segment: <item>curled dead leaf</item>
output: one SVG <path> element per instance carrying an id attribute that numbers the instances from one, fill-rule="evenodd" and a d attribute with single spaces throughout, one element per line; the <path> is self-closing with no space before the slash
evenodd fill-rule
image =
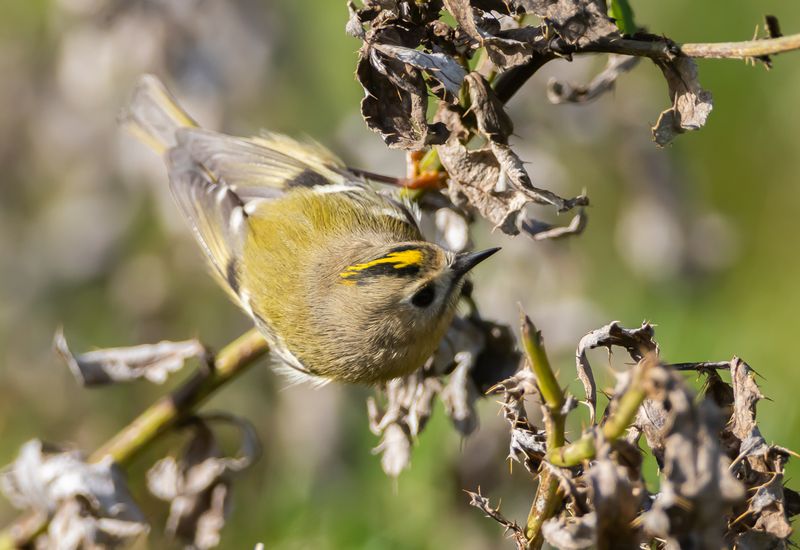
<path id="1" fill-rule="evenodd" d="M 651 509 L 644 514 L 644 526 L 650 535 L 666 539 L 677 547 L 709 547 L 719 545 L 726 528 L 726 520 L 734 505 L 744 497 L 744 488 L 729 470 L 730 460 L 722 453 L 717 436 L 723 422 L 718 407 L 708 400 L 695 404 L 693 395 L 675 371 L 659 365 L 651 372 L 648 399 L 659 402 L 666 416 L 663 428 L 664 438 L 664 476 L 661 482 L 661 490 Z"/>
<path id="2" fill-rule="evenodd" d="M 700 129 L 704 125 L 713 108 L 712 94 L 700 86 L 696 62 L 691 58 L 680 55 L 671 60 L 656 60 L 656 64 L 662 71 L 668 83 L 669 93 L 672 104 L 670 108 L 662 112 L 652 130 L 653 139 L 660 146 L 665 146 L 673 140 L 679 134 Z"/>
<path id="3" fill-rule="evenodd" d="M 62 330 L 58 330 L 54 339 L 55 350 L 66 363 L 77 380 L 83 385 L 89 387 L 129 381 L 142 378 L 158 384 L 164 383 L 169 375 L 181 369 L 187 359 L 204 356 L 206 349 L 197 339 L 178 342 L 165 341 L 157 343 L 130 347 L 101 349 L 77 355 L 70 352 Z"/>
<path id="4" fill-rule="evenodd" d="M 492 142 L 490 147 L 470 150 L 452 136 L 445 144 L 437 146 L 439 157 L 450 177 L 448 190 L 453 203 L 457 206 L 474 208 L 486 219 L 506 234 L 515 235 L 522 229 L 528 230 L 537 227 L 537 223 L 526 216 L 525 207 L 532 203 L 552 204 L 562 211 L 589 203 L 585 197 L 577 197 L 573 199 L 564 199 L 546 190 L 535 188 L 530 182 L 521 160 L 505 145 Z"/>
<path id="5" fill-rule="evenodd" d="M 385 385 L 383 404 L 373 397 L 366 400 L 371 431 L 382 438 L 374 453 L 381 455 L 381 464 L 386 474 L 395 477 L 410 464 L 412 445 L 432 414 L 434 399 L 439 396 L 449 417 L 457 431 L 463 436 L 468 436 L 477 426 L 476 400 L 482 395 L 477 383 L 486 383 L 487 370 L 496 368 L 494 376 L 504 372 L 510 362 L 518 362 L 519 355 L 513 348 L 513 339 L 505 337 L 508 327 L 470 317 L 456 316 L 438 349 L 423 368 L 404 378 L 392 380 Z M 476 369 L 480 369 L 480 377 L 475 379 Z M 498 378 L 488 378 L 494 383 Z"/>
<path id="6" fill-rule="evenodd" d="M 467 85 L 470 99 L 470 110 L 475 114 L 479 131 L 491 141 L 506 144 L 509 137 L 513 131 L 513 124 L 510 118 L 505 112 L 503 103 L 498 99 L 489 84 L 483 76 L 476 72 L 472 72 L 465 76 L 464 81 Z"/>
<path id="7" fill-rule="evenodd" d="M 397 59 L 381 55 L 377 49 L 366 43 L 361 49 L 356 73 L 357 77 L 365 92 L 361 105 L 362 116 L 370 129 L 379 133 L 389 147 L 408 149 L 419 149 L 429 144 L 442 143 L 447 137 L 446 127 L 442 124 L 428 125 L 427 118 L 428 91 L 420 70 Z"/>
<path id="8" fill-rule="evenodd" d="M 215 547 L 219 544 L 220 534 L 228 515 L 233 474 L 247 468 L 260 455 L 260 445 L 256 432 L 249 422 L 229 414 L 215 413 L 191 419 L 188 425 L 193 431 L 193 435 L 178 459 L 170 456 L 160 460 L 147 472 L 147 488 L 154 496 L 171 504 L 166 530 L 169 534 L 182 540 L 201 550 Z M 211 428 L 212 424 L 233 426 L 239 430 L 241 439 L 239 452 L 234 457 L 224 455 Z"/>
<path id="9" fill-rule="evenodd" d="M 658 346 L 653 340 L 654 331 L 651 325 L 645 322 L 639 329 L 627 329 L 621 326 L 618 321 L 614 321 L 587 334 L 580 340 L 576 350 L 576 370 L 585 392 L 585 403 L 589 406 L 591 422 L 595 423 L 596 411 L 596 386 L 592 369 L 586 354 L 588 350 L 606 346 L 610 351 L 612 346 L 624 347 L 634 361 L 639 361 L 647 351 L 658 352 Z"/>
<path id="10" fill-rule="evenodd" d="M 65 451 L 48 446 L 36 439 L 23 445 L 15 462 L 0 474 L 0 488 L 16 508 L 32 510 L 51 519 L 42 541 L 49 548 L 60 550 L 76 550 L 84 548 L 120 548 L 149 531 L 149 526 L 130 494 L 124 475 L 109 457 L 96 463 L 87 463 L 79 451 Z"/>
<path id="11" fill-rule="evenodd" d="M 374 49 L 389 57 L 397 60 L 423 71 L 442 85 L 453 101 L 457 97 L 467 73 L 451 56 L 441 53 L 429 53 L 422 51 L 390 44 L 374 44 Z"/>
<path id="12" fill-rule="evenodd" d="M 568 43 L 581 46 L 594 42 L 619 36 L 618 30 L 613 21 L 609 18 L 605 0 L 509 0 L 510 4 L 517 8 L 546 20 L 556 33 Z"/>

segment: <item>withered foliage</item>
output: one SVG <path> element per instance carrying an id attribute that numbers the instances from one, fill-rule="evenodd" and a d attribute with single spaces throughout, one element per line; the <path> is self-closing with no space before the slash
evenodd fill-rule
<path id="1" fill-rule="evenodd" d="M 663 72 L 668 84 L 670 97 L 673 103 L 671 107 L 662 112 L 652 130 L 654 139 L 656 143 L 663 146 L 672 141 L 677 134 L 699 129 L 704 125 L 713 107 L 711 93 L 700 87 L 697 76 L 697 66 L 693 59 L 686 57 L 678 57 L 668 60 L 657 60 L 656 63 Z"/>
<path id="2" fill-rule="evenodd" d="M 456 207 L 477 212 L 508 235 L 523 232 L 537 239 L 556 238 L 581 232 L 587 222 L 582 208 L 588 204 L 587 196 L 564 198 L 532 182 L 522 160 L 508 143 L 514 126 L 504 111 L 504 103 L 544 64 L 555 59 L 571 60 L 574 54 L 613 51 L 618 41 L 646 44 L 657 41 L 664 46 L 655 55 L 652 49 L 629 47 L 629 55 L 609 54 L 607 68 L 586 86 L 550 81 L 547 92 L 551 103 L 580 103 L 593 100 L 613 88 L 618 77 L 636 66 L 640 56 L 651 56 L 664 75 L 672 105 L 660 114 L 651 134 L 659 147 L 670 143 L 676 135 L 703 127 L 712 108 L 711 94 L 700 86 L 695 62 L 681 53 L 680 48 L 666 38 L 640 33 L 624 37 L 610 17 L 605 0 L 364 0 L 360 7 L 348 1 L 349 18 L 345 31 L 362 41 L 356 75 L 365 92 L 360 107 L 367 126 L 379 134 L 389 147 L 417 150 L 433 147 L 447 175 L 447 195 Z M 531 218 L 525 208 L 532 203 L 550 205 L 560 213 L 579 209 L 571 223 L 556 227 Z M 448 14 L 457 22 L 454 26 L 445 22 Z M 430 99 L 438 103 L 435 109 L 429 106 Z"/>
<path id="3" fill-rule="evenodd" d="M 514 339 L 509 327 L 481 319 L 474 313 L 467 317 L 456 317 L 438 349 L 422 369 L 404 378 L 392 380 L 384 387 L 382 405 L 377 398 L 370 397 L 367 402 L 370 429 L 382 438 L 374 452 L 381 454 L 381 464 L 386 474 L 395 477 L 410 465 L 412 446 L 432 414 L 434 401 L 438 395 L 457 432 L 466 438 L 478 427 L 475 405 L 477 399 L 485 394 L 486 390 L 500 379 L 514 372 L 518 367 L 520 356 L 514 346 Z"/>
<path id="4" fill-rule="evenodd" d="M 544 521 L 540 532 L 525 531 L 521 546 L 537 547 L 542 539 L 555 547 L 567 549 L 602 548 L 696 548 L 787 548 L 791 531 L 790 519 L 799 512 L 800 494 L 784 485 L 784 468 L 792 452 L 766 442 L 756 424 L 756 403 L 763 398 L 756 384 L 754 371 L 738 357 L 729 362 L 670 365 L 653 359 L 658 350 L 652 326 L 646 323 L 638 329 L 626 329 L 614 322 L 583 337 L 576 352 L 578 368 L 583 370 L 588 397 L 594 390 L 593 378 L 585 350 L 596 347 L 623 347 L 637 364 L 631 371 L 618 373 L 618 384 L 600 421 L 586 429 L 577 442 L 561 449 L 575 449 L 581 444 L 576 456 L 562 451 L 559 456 L 573 456 L 572 463 L 558 467 L 549 462 L 546 434 L 529 420 L 524 400 L 539 397 L 538 380 L 527 365 L 494 388 L 503 396 L 502 410 L 511 427 L 511 458 L 523 459 L 530 473 L 541 476 L 543 471 L 555 473 L 559 486 L 554 498 L 555 512 Z M 643 458 L 646 453 L 654 455 L 659 467 L 660 481 L 657 493 L 648 492 L 642 473 Z M 641 397 L 625 431 L 609 436 L 609 423 L 618 422 L 622 410 L 635 394 Z M 690 389 L 681 371 L 694 370 L 707 380 L 700 396 Z M 488 499 L 473 497 L 470 502 L 509 530 L 517 523 L 487 511 Z M 730 383 L 723 380 L 719 370 L 730 372 Z M 586 399 L 594 408 L 594 398 Z M 564 417 L 571 407 L 565 406 Z"/>
<path id="5" fill-rule="evenodd" d="M 431 416 L 437 397 L 457 432 L 466 438 L 477 428 L 476 400 L 489 392 L 502 395 L 501 412 L 509 426 L 508 456 L 541 481 L 531 515 L 525 523 L 506 518 L 480 491 L 468 492 L 470 504 L 500 524 L 517 548 L 538 548 L 544 541 L 558 548 L 786 548 L 792 531 L 790 521 L 800 510 L 800 494 L 784 486 L 784 469 L 793 452 L 766 442 L 756 423 L 756 405 L 761 398 L 753 369 L 736 357 L 729 362 L 671 365 L 660 362 L 651 324 L 628 330 L 615 321 L 584 336 L 576 348 L 576 370 L 585 394 L 581 400 L 568 395 L 553 408 L 542 403 L 542 381 L 523 363 L 510 328 L 480 318 L 473 304 L 469 314 L 457 316 L 437 351 L 417 373 L 392 381 L 366 403 L 371 430 L 382 439 L 375 450 L 387 475 L 397 476 L 410 464 L 414 443 Z M 704 127 L 713 106 L 711 93 L 700 86 L 696 63 L 669 39 L 640 32 L 623 37 L 603 0 L 363 0 L 360 6 L 348 1 L 347 33 L 361 41 L 356 76 L 364 91 L 360 109 L 365 122 L 390 147 L 428 154 L 417 169 L 436 172 L 430 181 L 446 184 L 446 189 L 428 189 L 421 207 L 432 210 L 437 240 L 454 252 L 470 248 L 469 225 L 476 213 L 508 235 L 523 233 L 539 240 L 578 234 L 586 227 L 587 196 L 563 197 L 533 182 L 512 144 L 514 125 L 504 105 L 543 64 L 578 54 L 608 54 L 607 67 L 586 85 L 549 81 L 546 95 L 552 104 L 589 102 L 613 89 L 618 78 L 635 67 L 642 56 L 650 57 L 665 76 L 670 103 L 652 128 L 653 141 L 664 147 L 680 134 Z M 28 511 L 41 527 L 24 540 L 46 549 L 111 548 L 128 546 L 150 529 L 112 456 L 89 460 L 80 451 L 49 447 L 37 440 L 24 444 L 16 461 L 0 473 L 0 487 L 15 507 Z M 147 489 L 170 506 L 166 532 L 192 549 L 217 547 L 229 510 L 234 477 L 259 457 L 260 443 L 250 423 L 225 413 L 198 415 L 181 409 L 176 427 L 192 434 L 181 453 L 158 460 L 147 473 Z M 142 379 L 159 384 L 191 358 L 206 359 L 200 370 L 214 367 L 198 340 L 100 350 L 74 355 L 59 331 L 54 345 L 80 383 L 87 387 Z M 625 349 L 636 366 L 620 374 L 607 406 L 598 419 L 596 382 L 586 351 L 600 347 Z M 552 431 L 581 403 L 590 408 L 589 426 L 571 442 L 552 448 Z M 575 212 L 571 222 L 558 226 L 532 218 L 527 208 L 532 204 L 549 206 L 557 213 Z M 239 429 L 239 452 L 226 456 L 214 431 L 223 424 Z M 643 482 L 643 457 L 649 452 L 657 461 L 660 476 L 658 492 L 652 493 Z M 691 370 L 706 378 L 701 396 L 694 395 L 680 371 Z M 540 404 L 543 426 L 528 411 L 531 400 Z M 769 37 L 780 36 L 777 20 L 768 20 Z M 718 371 L 729 371 L 730 383 Z M 769 66 L 769 56 L 756 58 Z"/>
<path id="6" fill-rule="evenodd" d="M 124 473 L 109 459 L 89 464 L 80 452 L 48 446 L 35 439 L 22 446 L 16 461 L 0 474 L 0 488 L 14 506 L 51 519 L 46 533 L 36 541 L 40 547 L 61 550 L 76 550 L 84 548 L 114 548 L 126 546 L 149 530 L 147 521 L 129 493 Z"/>
<path id="7" fill-rule="evenodd" d="M 228 414 L 219 413 L 191 418 L 187 425 L 194 432 L 178 460 L 170 456 L 159 461 L 147 472 L 147 485 L 150 492 L 158 498 L 170 503 L 170 511 L 166 527 L 167 533 L 200 550 L 216 547 L 219 542 L 220 532 L 228 516 L 233 474 L 246 468 L 260 455 L 260 444 L 254 428 L 247 421 Z M 211 428 L 213 423 L 234 425 L 241 433 L 241 447 L 238 457 L 225 457 Z"/>
<path id="8" fill-rule="evenodd" d="M 151 528 L 130 493 L 125 475 L 110 455 L 87 460 L 80 451 L 63 449 L 34 440 L 23 445 L 16 461 L 0 473 L 0 489 L 15 507 L 28 511 L 48 525 L 46 533 L 36 537 L 37 547 L 64 550 L 76 550 L 86 548 L 125 548 Z M 260 455 L 261 446 L 254 428 L 245 420 L 226 413 L 213 413 L 184 418 L 178 427 L 192 431 L 192 436 L 178 459 L 168 455 L 154 464 L 147 474 L 147 487 L 154 496 L 170 504 L 166 532 L 185 543 L 187 548 L 206 549 L 216 547 L 229 513 L 233 475 L 251 465 Z M 214 363 L 204 346 L 195 340 L 99 350 L 76 355 L 69 351 L 63 334 L 60 329 L 55 336 L 55 350 L 65 361 L 79 383 L 88 387 L 126 382 L 141 378 L 161 385 L 169 374 L 183 367 L 186 359 L 198 356 L 206 360 L 199 368 L 205 373 Z M 225 456 L 212 427 L 234 426 L 240 433 L 240 449 L 236 456 Z"/>
<path id="9" fill-rule="evenodd" d="M 182 369 L 187 359 L 204 356 L 206 350 L 198 340 L 175 342 L 162 341 L 156 344 L 96 350 L 76 355 L 69 350 L 63 331 L 58 330 L 54 339 L 54 347 L 59 356 L 65 361 L 78 382 L 87 387 L 123 382 L 142 378 L 154 383 L 162 384 L 170 374 Z"/>

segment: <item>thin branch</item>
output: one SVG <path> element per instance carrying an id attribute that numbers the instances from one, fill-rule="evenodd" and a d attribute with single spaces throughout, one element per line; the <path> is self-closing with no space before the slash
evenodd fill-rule
<path id="1" fill-rule="evenodd" d="M 735 59 L 746 59 L 778 54 L 800 49 L 800 34 L 786 36 L 737 42 L 705 43 L 693 43 L 679 44 L 666 38 L 652 35 L 642 35 L 647 38 L 623 38 L 600 41 L 578 48 L 559 39 L 551 41 L 546 51 L 537 52 L 527 63 L 508 70 L 497 77 L 494 87 L 496 95 L 503 103 L 507 103 L 525 83 L 545 64 L 561 56 L 567 56 L 574 53 L 612 53 L 657 59 L 670 59 L 681 54 L 692 58 Z"/>
<path id="2" fill-rule="evenodd" d="M 126 466 L 150 444 L 195 411 L 204 401 L 219 389 L 245 371 L 269 351 L 268 345 L 256 328 L 252 329 L 221 350 L 208 365 L 201 368 L 187 381 L 170 394 L 161 398 L 91 455 L 90 461 L 96 462 L 109 455 L 122 467 Z M 31 514 L 21 517 L 0 534 L 0 550 L 18 548 L 32 544 L 35 538 L 46 529 L 49 518 Z"/>
<path id="3" fill-rule="evenodd" d="M 637 39 L 615 39 L 599 41 L 580 48 L 572 48 L 571 53 L 613 53 L 660 59 L 669 59 L 677 55 L 683 55 L 694 58 L 733 59 L 745 59 L 778 54 L 800 49 L 800 33 L 776 38 L 759 39 L 737 42 L 705 43 L 693 43 L 679 44 L 662 37 L 655 37 L 651 40 Z"/>
<path id="4" fill-rule="evenodd" d="M 680 46 L 682 52 L 689 57 L 702 58 L 734 58 L 743 59 L 777 54 L 800 49 L 800 33 L 788 36 L 739 42 L 713 43 L 691 43 Z"/>

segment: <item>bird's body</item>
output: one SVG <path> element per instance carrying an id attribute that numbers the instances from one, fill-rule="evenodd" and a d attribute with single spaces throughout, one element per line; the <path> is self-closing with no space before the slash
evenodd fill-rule
<path id="1" fill-rule="evenodd" d="M 465 272 L 488 254 L 458 257 L 423 239 L 410 208 L 364 184 L 327 151 L 316 145 L 303 144 L 273 133 L 251 138 L 237 138 L 200 129 L 178 106 L 157 80 L 147 76 L 138 87 L 128 117 L 129 125 L 143 141 L 165 155 L 174 199 L 190 222 L 216 276 L 228 293 L 254 320 L 277 356 L 297 377 L 373 384 L 410 373 L 431 355 L 451 321 Z"/>
<path id="2" fill-rule="evenodd" d="M 403 375 L 418 367 L 434 350 L 428 346 L 414 346 L 412 320 L 403 317 L 401 309 L 389 310 L 383 305 L 372 311 L 358 299 L 364 289 L 340 276 L 350 266 L 357 265 L 365 259 L 382 257 L 387 241 L 419 251 L 435 265 L 437 250 L 424 240 L 406 210 L 381 196 L 357 188 L 353 190 L 323 193 L 307 190 L 292 191 L 282 198 L 259 208 L 250 219 L 251 228 L 244 253 L 250 260 L 252 268 L 238 272 L 237 276 L 245 287 L 267 289 L 272 296 L 252 311 L 259 325 L 273 332 L 272 340 L 280 342 L 279 348 L 291 352 L 291 356 L 284 352 L 283 359 L 289 365 L 296 361 L 311 372 L 336 372 L 336 378 L 351 380 L 351 373 L 357 373 L 359 382 L 374 382 Z M 338 291 L 321 294 L 294 291 L 299 285 L 303 288 L 334 288 Z M 437 343 L 452 318 L 451 314 L 442 317 L 438 335 L 431 336 Z M 396 271 L 395 264 L 375 264 Z M 291 330 L 296 326 L 303 326 L 305 331 Z M 424 268 L 424 259 L 414 265 Z M 310 234 L 315 236 L 309 247 L 308 238 Z M 307 253 L 316 260 L 306 262 Z M 368 345 L 363 344 L 366 337 L 372 340 Z M 347 319 L 347 327 L 342 326 L 342 319 Z M 309 339 L 307 330 L 315 337 Z"/>

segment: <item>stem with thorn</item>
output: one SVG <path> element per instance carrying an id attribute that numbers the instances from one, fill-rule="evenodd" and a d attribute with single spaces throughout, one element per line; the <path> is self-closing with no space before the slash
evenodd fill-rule
<path id="1" fill-rule="evenodd" d="M 563 390 L 559 385 L 549 361 L 541 335 L 528 316 L 523 314 L 521 331 L 524 350 L 531 368 L 534 373 L 545 411 L 544 415 L 547 449 L 555 449 L 563 447 L 565 440 L 565 416 L 563 408 L 566 401 Z M 561 496 L 558 491 L 558 479 L 544 464 L 540 469 L 538 487 L 528 515 L 525 534 L 528 540 L 528 549 L 535 550 L 540 549 L 544 541 L 540 530 L 545 521 L 554 515 L 561 502 Z"/>
<path id="2" fill-rule="evenodd" d="M 600 429 L 604 441 L 613 441 L 622 437 L 627 429 L 635 419 L 639 408 L 646 397 L 647 376 L 657 360 L 654 354 L 647 354 L 637 365 L 633 370 L 631 382 L 620 398 L 614 410 Z M 595 432 L 587 432 L 579 440 L 559 448 L 548 448 L 547 461 L 554 465 L 561 467 L 570 467 L 578 465 L 584 461 L 594 458 L 597 450 Z"/>
<path id="3" fill-rule="evenodd" d="M 692 58 L 723 59 L 747 59 L 783 53 L 800 49 L 800 33 L 776 38 L 758 39 L 736 42 L 706 43 L 691 43 L 679 44 L 663 38 L 658 37 L 646 40 L 631 38 L 614 38 L 600 41 L 577 48 L 567 48 L 567 53 L 612 53 L 659 59 L 670 59 L 680 54 Z"/>

